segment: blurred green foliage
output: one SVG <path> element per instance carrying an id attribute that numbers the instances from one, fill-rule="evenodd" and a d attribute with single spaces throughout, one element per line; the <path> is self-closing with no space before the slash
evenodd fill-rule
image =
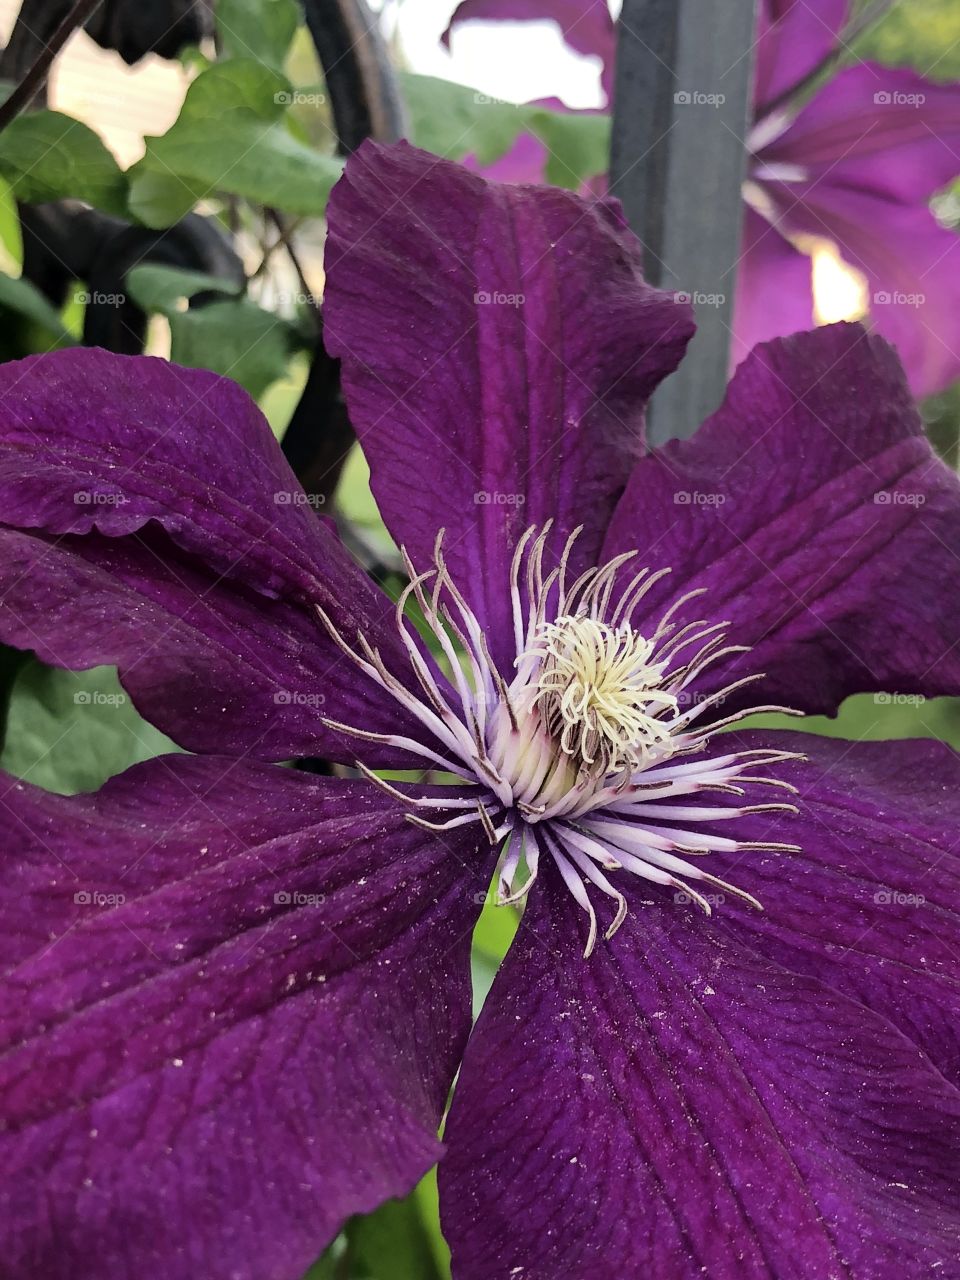
<path id="1" fill-rule="evenodd" d="M 900 0 L 879 23 L 861 37 L 854 47 L 858 57 L 875 60 L 893 66 L 908 66 L 935 80 L 960 80 L 960 4 L 955 0 Z M 861 8 L 868 8 L 876 0 L 861 0 Z"/>

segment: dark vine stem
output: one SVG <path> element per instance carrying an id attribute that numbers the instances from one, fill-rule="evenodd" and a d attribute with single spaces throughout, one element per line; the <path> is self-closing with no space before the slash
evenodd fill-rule
<path id="1" fill-rule="evenodd" d="M 321 327 L 321 309 L 307 279 L 300 259 L 292 240 L 293 228 L 288 226 L 279 210 L 271 208 L 266 212 L 279 234 L 278 245 L 282 245 L 296 273 L 305 300 L 319 332 Z"/>
<path id="2" fill-rule="evenodd" d="M 73 5 L 42 46 L 23 76 L 9 96 L 0 106 L 0 132 L 27 107 L 45 86 L 52 64 L 73 32 L 85 23 L 101 4 L 103 0 L 76 0 Z"/>
<path id="3" fill-rule="evenodd" d="M 304 17 L 322 67 L 340 154 L 349 155 L 369 136 L 382 141 L 395 141 L 406 133 L 406 122 L 396 78 L 387 49 L 376 20 L 364 0 L 303 0 Z M 340 390 L 339 363 L 327 354 L 318 336 L 312 359 L 310 374 L 302 396 L 284 434 L 282 448 L 305 488 L 327 511 L 354 437 Z"/>

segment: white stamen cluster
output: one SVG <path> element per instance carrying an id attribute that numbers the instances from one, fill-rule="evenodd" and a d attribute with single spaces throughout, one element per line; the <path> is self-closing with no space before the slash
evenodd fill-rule
<path id="1" fill-rule="evenodd" d="M 791 709 L 761 705 L 716 720 L 708 715 L 734 691 L 763 677 L 751 674 L 697 700 L 690 693 L 707 667 L 745 648 L 724 644 L 724 623 L 674 623 L 678 611 L 702 591 L 691 591 L 675 600 L 649 636 L 634 630 L 629 621 L 642 597 L 670 571 L 641 569 L 611 601 L 620 572 L 636 553 L 623 554 L 568 583 L 568 564 L 578 529 L 549 573 L 544 567 L 549 527 L 527 530 L 515 550 L 509 581 L 516 657 L 510 681 L 492 659 L 481 625 L 448 572 L 439 534 L 432 568 L 419 574 L 405 556 L 410 582 L 397 603 L 396 621 L 421 697 L 391 672 L 361 633 L 353 650 L 321 609 L 320 618 L 343 652 L 422 723 L 434 745 L 406 737 L 382 735 L 328 720 L 329 726 L 364 739 L 391 744 L 477 788 L 476 798 L 443 800 L 401 792 L 358 763 L 363 774 L 414 809 L 408 820 L 435 832 L 479 822 L 492 844 L 501 846 L 497 901 L 507 903 L 525 899 L 548 856 L 590 921 L 585 955 L 596 945 L 597 919 L 588 886 L 609 897 L 616 906 L 605 936 L 610 937 L 625 919 L 628 903 L 606 874 L 620 870 L 683 892 L 710 915 L 710 902 L 689 881 L 717 886 L 759 909 L 757 899 L 691 862 L 713 851 L 760 849 L 796 851 L 796 845 L 739 841 L 710 832 L 711 825 L 761 812 L 795 809 L 790 804 L 690 804 L 687 798 L 704 793 L 745 796 L 744 785 L 793 787 L 752 771 L 796 757 L 795 753 L 761 750 L 707 754 L 716 732 L 752 713 Z M 425 659 L 404 613 L 410 596 L 415 598 L 450 676 Z M 436 823 L 422 815 L 430 809 L 455 813 Z"/>

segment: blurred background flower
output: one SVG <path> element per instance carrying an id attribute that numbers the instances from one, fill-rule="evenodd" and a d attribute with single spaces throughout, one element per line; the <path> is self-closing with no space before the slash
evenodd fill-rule
<path id="1" fill-rule="evenodd" d="M 753 125 L 746 138 L 750 166 L 744 188 L 744 228 L 733 325 L 732 361 L 737 364 L 757 342 L 834 320 L 870 316 L 873 326 L 897 346 L 917 396 L 943 392 L 960 374 L 960 251 L 955 231 L 943 223 L 957 210 L 946 204 L 941 222 L 930 201 L 960 175 L 960 82 L 940 83 L 909 68 L 892 68 L 860 57 L 858 37 L 870 30 L 871 7 L 858 11 L 852 0 L 761 0 L 755 56 Z M 466 23 L 552 21 L 573 50 L 599 60 L 602 97 L 611 101 L 616 41 L 606 0 L 462 0 L 443 39 Z M 505 181 L 546 181 L 548 147 L 527 135 L 486 171 Z M 929 73 L 943 72 L 940 55 L 930 63 Z"/>

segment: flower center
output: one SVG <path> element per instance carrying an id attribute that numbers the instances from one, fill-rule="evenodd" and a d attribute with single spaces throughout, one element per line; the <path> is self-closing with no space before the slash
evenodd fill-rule
<path id="1" fill-rule="evenodd" d="M 711 748 L 714 734 L 750 714 L 791 709 L 771 706 L 745 707 L 718 719 L 716 710 L 728 697 L 760 677 L 748 674 L 710 692 L 697 692 L 706 670 L 746 650 L 725 643 L 722 623 L 675 621 L 682 608 L 703 592 L 692 590 L 674 600 L 655 627 L 636 628 L 631 620 L 644 596 L 670 571 L 642 569 L 626 580 L 613 601 L 620 572 L 635 555 L 624 554 L 567 582 L 568 563 L 579 530 L 570 536 L 551 570 L 545 564 L 549 526 L 527 530 L 516 548 L 510 573 L 514 650 L 513 673 L 501 672 L 490 654 L 483 627 L 447 571 L 439 535 L 432 569 L 419 574 L 405 556 L 410 582 L 397 604 L 397 624 L 414 679 L 391 672 L 363 636 L 352 650 L 322 610 L 319 617 L 345 654 L 420 721 L 425 740 L 377 734 L 328 720 L 329 727 L 398 748 L 456 776 L 465 786 L 448 800 L 396 788 L 358 762 L 361 773 L 413 809 L 407 819 L 434 832 L 478 822 L 500 853 L 498 900 L 506 904 L 526 897 L 547 855 L 590 921 L 586 955 L 597 938 L 597 918 L 588 885 L 617 903 L 609 938 L 628 912 L 626 898 L 604 873 L 624 870 L 647 881 L 679 890 L 678 900 L 696 903 L 709 915 L 712 902 L 689 882 L 705 882 L 759 909 L 753 896 L 702 869 L 699 859 L 710 852 L 731 853 L 758 848 L 789 852 L 797 847 L 774 840 L 746 841 L 714 833 L 713 826 L 761 813 L 796 811 L 792 804 L 738 804 L 748 786 L 794 787 L 756 772 L 797 754 L 764 749 L 724 752 Z M 403 611 L 413 595 L 450 677 L 424 656 Z M 719 802 L 690 804 L 692 795 L 719 793 Z"/>
<path id="2" fill-rule="evenodd" d="M 677 696 L 660 688 L 666 664 L 651 661 L 654 644 L 625 623 L 616 628 L 592 618 L 566 615 L 542 626 L 525 655 L 540 659 L 534 703 L 561 750 L 583 768 L 604 774 L 629 767 L 639 769 L 669 743 L 669 733 L 659 715 L 666 710 L 676 711 Z"/>

